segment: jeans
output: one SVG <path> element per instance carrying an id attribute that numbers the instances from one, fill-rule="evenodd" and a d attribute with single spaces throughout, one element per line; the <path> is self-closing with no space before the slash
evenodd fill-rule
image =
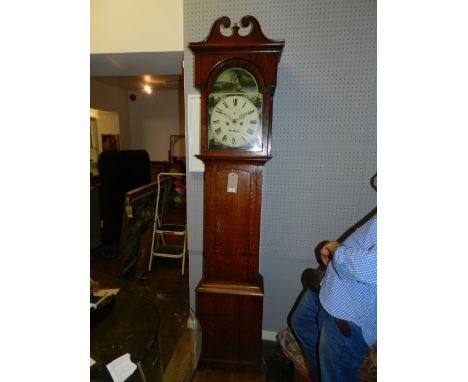
<path id="1" fill-rule="evenodd" d="M 292 329 L 300 344 L 308 364 L 309 372 L 314 382 L 351 382 L 359 380 L 359 368 L 362 363 L 369 348 L 362 335 L 361 329 L 352 322 L 347 321 L 351 331 L 349 337 L 342 334 L 333 316 L 326 312 L 320 303 L 318 293 L 307 289 L 291 316 L 291 323 Z"/>

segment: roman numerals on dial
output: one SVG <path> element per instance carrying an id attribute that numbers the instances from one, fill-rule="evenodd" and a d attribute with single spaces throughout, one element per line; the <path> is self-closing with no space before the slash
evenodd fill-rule
<path id="1" fill-rule="evenodd" d="M 208 143 L 216 148 L 235 148 L 251 150 L 260 150 L 262 131 L 262 120 L 261 109 L 258 109 L 256 105 L 261 106 L 261 95 L 256 93 L 246 96 L 237 94 L 235 95 L 221 95 L 214 93 L 217 101 L 209 112 L 208 119 L 209 126 L 207 139 Z"/>

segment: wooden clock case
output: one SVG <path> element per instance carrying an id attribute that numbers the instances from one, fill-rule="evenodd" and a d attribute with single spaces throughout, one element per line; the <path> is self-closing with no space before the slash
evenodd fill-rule
<path id="1" fill-rule="evenodd" d="M 263 281 L 259 271 L 259 252 L 263 167 L 271 158 L 272 104 L 277 78 L 277 68 L 285 41 L 270 40 L 264 36 L 257 20 L 252 16 L 244 16 L 240 21 L 241 27 L 251 29 L 245 33 L 239 34 L 240 26 L 232 25 L 228 17 L 222 17 L 215 21 L 208 36 L 204 41 L 188 44 L 195 56 L 195 85 L 201 92 L 201 145 L 199 158 L 205 163 L 204 188 L 204 222 L 203 277 L 196 289 L 196 310 L 202 327 L 203 343 L 201 358 L 214 361 L 245 364 L 258 366 L 260 362 L 263 303 Z M 228 68 L 240 68 L 246 70 L 254 76 L 263 99 L 262 120 L 262 145 L 259 151 L 247 151 L 231 149 L 217 150 L 208 149 L 207 138 L 208 121 L 207 110 L 208 96 L 218 75 Z M 235 177 L 235 192 L 228 187 L 229 178 Z M 232 32 L 228 37 L 221 32 L 221 27 L 230 28 Z"/>

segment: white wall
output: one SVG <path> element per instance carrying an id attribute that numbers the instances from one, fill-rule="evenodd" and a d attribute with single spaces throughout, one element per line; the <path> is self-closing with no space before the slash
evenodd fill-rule
<path id="1" fill-rule="evenodd" d="M 92 108 L 104 111 L 111 111 L 118 114 L 118 120 L 120 135 L 120 149 L 127 149 L 131 148 L 130 135 L 129 116 L 128 99 L 127 91 L 101 83 L 91 78 L 90 87 L 90 106 Z M 99 128 L 99 122 L 98 124 L 98 130 Z M 100 136 L 98 140 L 100 141 Z"/>
<path id="2" fill-rule="evenodd" d="M 90 0 L 91 54 L 104 53 L 158 52 L 183 51 L 183 0 Z"/>
<path id="3" fill-rule="evenodd" d="M 179 90 L 155 90 L 151 95 L 141 92 L 133 92 L 136 96 L 136 101 L 129 101 L 129 106 L 131 144 L 131 149 L 143 149 L 147 151 L 152 161 L 167 161 L 170 142 L 170 135 L 184 135 L 184 125 L 180 122 L 179 95 Z"/>
<path id="4" fill-rule="evenodd" d="M 98 175 L 98 170 L 97 166 L 99 155 L 103 149 L 102 134 L 120 135 L 119 121 L 119 117 L 118 113 L 106 111 L 90 108 L 90 116 L 96 120 L 96 126 L 97 128 L 96 135 L 97 148 L 90 148 L 91 170 L 92 175 Z"/>
<path id="5" fill-rule="evenodd" d="M 102 144 L 102 135 L 114 135 L 118 134 L 120 139 L 119 117 L 118 113 L 114 112 L 103 111 L 99 111 L 97 120 L 98 132 L 98 140 L 99 150 L 101 153 L 103 149 Z"/>

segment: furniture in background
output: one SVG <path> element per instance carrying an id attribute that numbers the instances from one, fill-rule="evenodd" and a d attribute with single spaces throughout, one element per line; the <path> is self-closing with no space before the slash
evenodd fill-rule
<path id="1" fill-rule="evenodd" d="M 113 277 L 96 271 L 91 271 L 91 279 L 99 283 L 99 288 L 119 288 L 112 311 L 103 319 L 91 329 L 90 353 L 92 358 L 97 362 L 91 368 L 91 380 L 101 380 L 112 381 L 104 365 L 126 353 L 130 353 L 131 361 L 136 364 L 139 360 L 146 379 L 142 379 L 138 369 L 133 374 L 127 381 L 140 381 L 189 382 L 196 370 L 201 351 L 202 331 L 196 316 L 189 306 L 180 299 L 170 295 L 121 278 L 117 279 Z"/>
<path id="2" fill-rule="evenodd" d="M 167 161 L 150 161 L 150 164 L 151 182 L 156 182 L 158 174 L 162 172 L 167 172 L 169 169 L 169 162 Z"/>
<path id="3" fill-rule="evenodd" d="M 140 278 L 147 268 L 151 250 L 153 227 L 158 188 L 164 190 L 168 195 L 170 192 L 170 179 L 166 177 L 157 182 L 153 182 L 129 191 L 125 193 L 121 218 L 122 224 L 120 238 L 118 248 L 118 260 L 117 277 L 132 277 L 136 279 Z M 162 210 L 162 206 L 159 206 L 159 214 L 164 217 L 167 209 Z"/>
<path id="4" fill-rule="evenodd" d="M 278 332 L 276 336 L 276 340 L 280 345 L 283 352 L 286 357 L 292 361 L 294 368 L 295 372 L 299 373 L 304 381 L 313 382 L 310 377 L 308 371 L 305 359 L 299 346 L 290 328 L 288 327 Z M 294 381 L 298 380 L 297 376 Z"/>
<path id="5" fill-rule="evenodd" d="M 146 150 L 122 150 L 118 151 L 107 151 L 100 154 L 98 162 L 99 175 L 100 179 L 99 194 L 99 201 L 101 213 L 102 225 L 102 241 L 104 244 L 117 242 L 120 236 L 125 193 L 128 191 L 147 184 L 151 182 L 150 173 L 150 163 L 149 156 Z"/>
<path id="6" fill-rule="evenodd" d="M 185 161 L 185 135 L 170 135 L 169 162 L 172 163 L 177 159 L 181 159 Z"/>
<path id="7" fill-rule="evenodd" d="M 90 368 L 90 376 L 92 381 L 112 381 L 112 377 L 107 369 L 106 365 L 125 354 L 130 353 L 130 361 L 139 365 L 127 381 L 162 381 L 162 375 L 161 354 L 159 333 L 160 319 L 157 307 L 153 302 L 131 288 L 121 288 L 109 305 L 102 309 L 108 308 L 109 312 L 93 326 L 93 314 L 98 313 L 97 309 L 91 311 L 90 350 L 91 357 L 96 363 Z"/>
<path id="8" fill-rule="evenodd" d="M 162 257 L 176 259 L 182 259 L 182 263 L 181 274 L 184 275 L 185 258 L 187 243 L 187 233 L 186 224 L 174 224 L 165 221 L 165 214 L 173 189 L 176 194 L 182 193 L 185 194 L 185 188 L 183 180 L 186 173 L 168 172 L 158 174 L 158 190 L 154 216 L 152 240 L 148 271 L 151 271 L 153 257 Z M 171 186 L 168 193 L 168 188 L 162 187 L 162 178 L 170 179 Z M 182 244 L 178 243 L 171 243 L 166 241 L 172 236 L 178 237 L 182 240 Z"/>

